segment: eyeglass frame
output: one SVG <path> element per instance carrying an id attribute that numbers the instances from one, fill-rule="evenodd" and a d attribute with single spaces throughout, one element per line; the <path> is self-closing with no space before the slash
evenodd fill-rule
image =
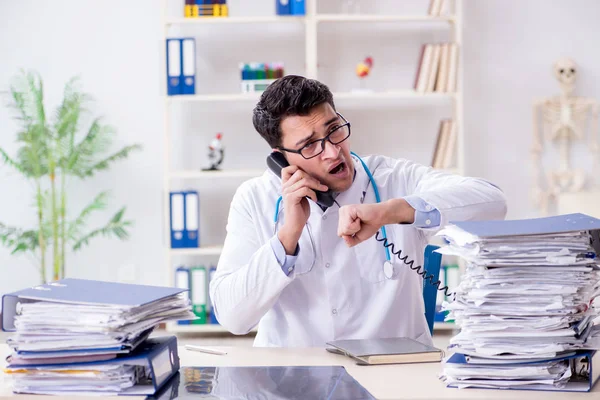
<path id="1" fill-rule="evenodd" d="M 316 157 L 324 152 L 325 148 L 325 141 L 329 141 L 334 146 L 338 145 L 348 139 L 351 135 L 351 123 L 344 118 L 339 112 L 336 112 L 337 116 L 339 116 L 345 123 L 334 129 L 330 132 L 323 138 L 311 141 L 307 143 L 297 150 L 293 149 L 287 149 L 280 146 L 276 147 L 279 150 L 297 154 L 299 154 L 305 159 L 311 159 Z M 317 142 L 321 142 L 321 151 L 318 153 L 310 157 L 306 157 L 301 153 L 304 148 Z M 334 143 L 330 140 L 330 136 L 340 129 L 346 126 L 348 127 L 348 135 L 342 140 L 336 143 Z"/>

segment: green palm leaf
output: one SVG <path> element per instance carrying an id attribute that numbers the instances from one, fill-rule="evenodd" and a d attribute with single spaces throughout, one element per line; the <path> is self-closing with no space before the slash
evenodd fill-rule
<path id="1" fill-rule="evenodd" d="M 125 240 L 129 238 L 129 234 L 125 228 L 134 224 L 130 221 L 123 221 L 122 219 L 125 211 L 125 207 L 116 213 L 106 225 L 89 233 L 77 241 L 73 246 L 73 250 L 76 251 L 82 248 L 83 246 L 88 244 L 91 239 L 98 236 L 110 237 L 114 236 L 121 240 Z"/>
<path id="2" fill-rule="evenodd" d="M 0 223 L 0 243 L 7 247 L 12 248 L 11 254 L 16 254 L 20 252 L 34 251 L 39 247 L 38 232 L 37 230 L 27 230 L 25 231 L 14 227 L 10 227 Z"/>
<path id="3" fill-rule="evenodd" d="M 140 150 L 142 147 L 139 145 L 132 145 L 124 148 L 110 156 L 96 163 L 85 169 L 78 172 L 78 176 L 83 177 L 91 177 L 94 173 L 99 171 L 108 169 L 110 164 L 119 160 L 127 158 L 129 155 L 129 153 L 135 150 Z"/>
<path id="4" fill-rule="evenodd" d="M 12 167 L 16 170 L 21 173 L 26 174 L 25 169 L 20 163 L 14 160 L 6 153 L 4 149 L 0 148 L 0 155 L 4 163 Z"/>
<path id="5" fill-rule="evenodd" d="M 75 220 L 70 223 L 67 232 L 67 237 L 73 240 L 78 236 L 79 236 L 82 229 L 85 226 L 87 218 L 94 212 L 100 210 L 105 209 L 107 205 L 108 192 L 102 192 L 97 195 L 91 203 L 83 209 Z"/>

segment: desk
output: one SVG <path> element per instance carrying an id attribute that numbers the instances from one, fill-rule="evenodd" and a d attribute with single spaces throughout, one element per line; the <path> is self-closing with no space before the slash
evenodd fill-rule
<path id="1" fill-rule="evenodd" d="M 600 384 L 596 385 L 592 393 L 580 393 L 467 389 L 456 389 L 448 388 L 437 378 L 441 371 L 441 363 L 436 363 L 372 366 L 359 366 L 347 357 L 330 353 L 321 348 L 265 348 L 243 347 L 210 347 L 226 351 L 229 354 L 221 356 L 189 351 L 180 346 L 179 353 L 182 366 L 246 366 L 265 365 L 280 366 L 341 365 L 377 399 L 512 399 L 516 398 L 539 399 L 570 399 L 597 398 L 600 391 Z M 23 399 L 28 398 L 40 400 L 40 396 L 12 395 L 10 384 L 0 372 L 0 397 L 11 396 Z M 4 360 L 9 351 L 8 346 L 3 343 L 0 347 L 0 354 Z"/>

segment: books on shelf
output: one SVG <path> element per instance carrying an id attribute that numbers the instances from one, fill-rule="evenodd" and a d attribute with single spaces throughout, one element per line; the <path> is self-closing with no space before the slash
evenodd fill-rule
<path id="1" fill-rule="evenodd" d="M 441 169 L 450 168 L 455 165 L 456 159 L 457 126 L 455 121 L 451 119 L 445 119 L 440 122 L 435 148 L 431 164 L 432 168 Z"/>
<path id="2" fill-rule="evenodd" d="M 437 16 L 446 15 L 450 14 L 449 4 L 449 0 L 430 0 L 430 2 L 428 10 L 428 15 L 431 16 Z"/>
<path id="3" fill-rule="evenodd" d="M 212 17 L 226 17 L 229 15 L 228 10 L 227 0 L 185 0 L 184 13 L 185 18 Z"/>
<path id="4" fill-rule="evenodd" d="M 458 45 L 455 43 L 439 43 L 435 44 L 426 44 L 422 45 L 416 74 L 414 84 L 414 90 L 420 93 L 427 93 L 431 92 L 444 93 L 452 93 L 456 91 L 457 87 L 458 55 Z"/>

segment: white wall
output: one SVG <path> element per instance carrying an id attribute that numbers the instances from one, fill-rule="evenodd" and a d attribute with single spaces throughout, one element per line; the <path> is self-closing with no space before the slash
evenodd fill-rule
<path id="1" fill-rule="evenodd" d="M 69 276 L 102 279 L 136 280 L 143 283 L 166 284 L 168 274 L 164 266 L 163 219 L 163 104 L 164 82 L 160 54 L 162 48 L 159 0 L 93 1 L 55 0 L 51 2 L 0 0 L 0 90 L 4 90 L 20 67 L 38 70 L 44 78 L 49 107 L 56 105 L 66 79 L 80 73 L 84 89 L 97 99 L 91 109 L 119 129 L 115 146 L 141 142 L 145 149 L 89 181 L 70 185 L 71 200 L 78 209 L 100 190 L 112 190 L 111 212 L 124 204 L 135 223 L 129 242 L 101 239 L 68 260 Z M 598 57 L 595 47 L 600 31 L 593 18 L 600 13 L 600 3 L 595 1 L 493 0 L 466 0 L 464 29 L 466 165 L 467 173 L 491 179 L 507 192 L 510 219 L 534 215 L 526 194 L 530 184 L 528 159 L 531 134 L 531 102 L 534 97 L 555 94 L 558 88 L 551 74 L 551 63 L 562 54 L 572 56 L 580 65 L 579 94 L 600 98 Z M 376 89 L 398 89 L 411 87 L 420 43 L 448 39 L 448 29 L 421 30 L 418 26 L 398 28 L 391 24 L 352 25 L 324 26 L 319 35 L 320 77 L 335 90 L 350 90 L 356 83 L 352 81 L 355 64 L 368 54 L 375 58 L 375 66 L 368 85 Z M 287 73 L 302 73 L 304 66 L 304 38 L 302 25 L 274 25 L 267 30 L 244 26 L 187 27 L 171 33 L 197 36 L 199 93 L 238 91 L 237 65 L 241 61 L 285 61 Z M 450 115 L 449 104 L 382 103 L 374 105 L 338 102 L 338 109 L 353 122 L 353 148 L 360 154 L 376 152 L 429 163 L 439 119 Z M 175 127 L 182 139 L 173 141 L 174 167 L 199 168 L 206 165 L 205 147 L 216 132 L 224 131 L 227 153 L 224 168 L 263 167 L 268 148 L 251 126 L 251 105 L 236 104 L 227 109 L 195 104 L 176 108 L 183 121 Z M 31 187 L 3 166 L 0 170 L 0 222 L 33 226 Z M 202 209 L 211 211 L 202 215 L 204 244 L 215 244 L 223 239 L 227 200 L 238 182 L 230 181 L 209 190 L 193 181 L 178 183 L 176 187 L 195 187 L 201 190 Z M 37 274 L 28 259 L 11 257 L 5 249 L 0 249 L 0 294 L 37 283 Z M 230 0 L 231 15 L 263 15 L 275 12 L 271 0 L 252 1 Z M 13 153 L 16 127 L 4 106 L 0 110 L 0 145 Z M 381 0 L 374 5 L 373 12 L 393 13 L 399 1 Z M 428 0 L 402 2 L 403 13 L 427 9 Z M 320 2 L 323 12 L 339 11 L 340 1 Z M 106 212 L 96 223 L 109 217 Z M 362 1 L 363 9 L 371 2 Z"/>

